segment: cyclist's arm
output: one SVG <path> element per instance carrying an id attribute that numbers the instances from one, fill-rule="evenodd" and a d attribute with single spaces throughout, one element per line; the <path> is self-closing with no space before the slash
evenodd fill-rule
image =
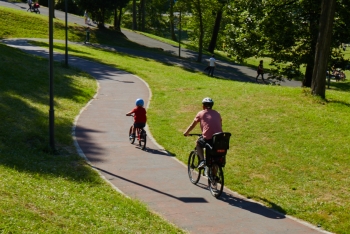
<path id="1" fill-rule="evenodd" d="M 126 112 L 126 116 L 130 116 L 134 113 L 133 110 L 127 113 Z"/>
<path id="2" fill-rule="evenodd" d="M 193 121 L 187 129 L 183 134 L 185 135 L 183 136 L 188 136 L 189 132 L 191 132 L 198 123 L 199 122 Z"/>

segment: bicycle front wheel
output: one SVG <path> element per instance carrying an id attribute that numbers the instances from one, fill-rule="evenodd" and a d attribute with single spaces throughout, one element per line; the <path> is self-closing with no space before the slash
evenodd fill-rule
<path id="1" fill-rule="evenodd" d="M 146 146 L 146 131 L 142 130 L 138 133 L 140 134 L 139 145 L 140 146 L 142 150 L 144 150 Z"/>
<path id="2" fill-rule="evenodd" d="M 128 135 L 130 143 L 133 144 L 135 141 L 135 136 L 132 136 L 132 127 L 131 125 L 129 132 L 129 137 Z"/>
<path id="3" fill-rule="evenodd" d="M 223 172 L 222 167 L 216 164 L 214 164 L 209 168 L 208 169 L 208 186 L 211 193 L 213 197 L 219 198 L 222 193 L 224 185 L 224 176 Z"/>
<path id="4" fill-rule="evenodd" d="M 197 184 L 199 180 L 201 175 L 200 170 L 201 169 L 198 169 L 199 162 L 199 158 L 195 151 L 191 151 L 191 152 L 188 159 L 188 175 L 191 182 L 191 183 L 196 184 Z"/>

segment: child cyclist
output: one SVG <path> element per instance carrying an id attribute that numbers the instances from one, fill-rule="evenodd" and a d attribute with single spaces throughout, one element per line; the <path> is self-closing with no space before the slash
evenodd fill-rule
<path id="1" fill-rule="evenodd" d="M 143 99 L 139 99 L 141 98 L 137 99 L 135 103 L 136 105 L 137 106 L 125 115 L 128 116 L 132 116 L 130 115 L 134 114 L 134 122 L 132 130 L 132 136 L 130 137 L 135 137 L 135 132 L 136 128 L 144 128 L 147 120 L 146 113 L 146 111 L 144 107 L 144 103 Z"/>

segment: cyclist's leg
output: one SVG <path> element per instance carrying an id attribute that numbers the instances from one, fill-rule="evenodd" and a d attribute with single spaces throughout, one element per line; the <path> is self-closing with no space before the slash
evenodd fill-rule
<path id="1" fill-rule="evenodd" d="M 203 147 L 204 149 L 206 145 L 206 141 L 205 140 L 202 136 L 198 138 L 196 146 L 196 149 L 200 162 L 198 166 L 199 169 L 204 168 L 205 164 L 206 166 L 205 160 Z"/>
<path id="2" fill-rule="evenodd" d="M 140 135 L 141 131 L 143 131 L 144 126 L 145 128 L 145 123 L 134 123 L 134 126 L 133 124 L 135 131 L 134 129 L 134 134 L 136 131 L 138 139 L 140 140 Z"/>
<path id="3" fill-rule="evenodd" d="M 198 144 L 196 146 L 197 153 L 199 157 L 199 158 L 201 161 L 204 160 L 204 151 L 202 147 Z"/>

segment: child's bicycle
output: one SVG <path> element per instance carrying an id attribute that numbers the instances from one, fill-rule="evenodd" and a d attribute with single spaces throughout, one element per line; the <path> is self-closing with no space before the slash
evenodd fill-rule
<path id="1" fill-rule="evenodd" d="M 222 193 L 224 185 L 224 178 L 223 167 L 225 167 L 227 150 L 229 149 L 229 140 L 232 133 L 224 132 L 222 133 L 217 133 L 213 135 L 213 145 L 206 144 L 205 155 L 206 161 L 206 165 L 204 169 L 199 169 L 198 167 L 200 160 L 197 152 L 196 147 L 190 153 L 188 160 L 188 173 L 190 181 L 194 184 L 197 184 L 203 171 L 203 176 L 208 176 L 208 187 L 213 197 L 219 198 Z M 188 134 L 191 136 L 201 136 L 201 134 Z"/>
<path id="2" fill-rule="evenodd" d="M 132 125 L 129 130 L 129 140 L 132 145 L 135 141 L 136 138 L 139 142 L 139 146 L 140 146 L 142 150 L 144 150 L 146 146 L 146 138 L 147 134 L 144 128 L 136 128 L 135 131 L 135 135 L 132 134 L 132 131 L 133 125 Z M 133 115 L 129 115 L 132 116 L 133 118 Z"/>

